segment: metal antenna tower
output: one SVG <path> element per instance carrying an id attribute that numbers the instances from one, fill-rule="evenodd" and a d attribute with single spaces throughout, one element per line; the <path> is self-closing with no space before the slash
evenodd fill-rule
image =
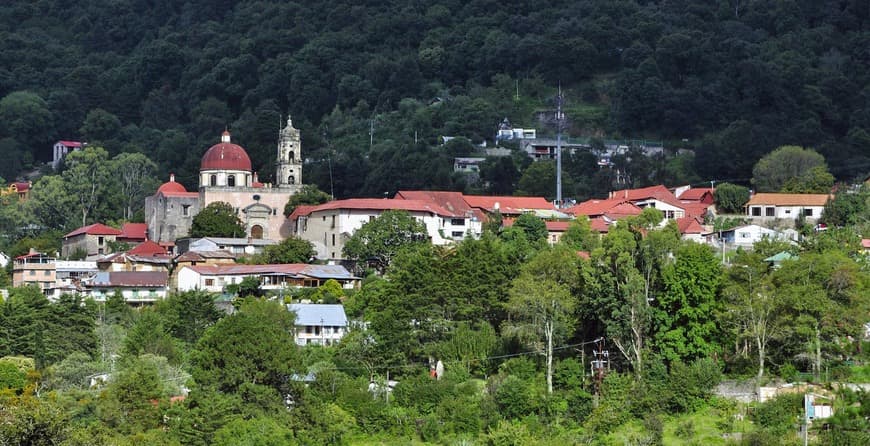
<path id="1" fill-rule="evenodd" d="M 555 117 L 557 136 L 556 158 L 557 162 L 556 171 L 556 207 L 561 208 L 563 203 L 562 196 L 562 149 L 561 136 L 563 129 L 565 116 L 562 110 L 563 97 L 560 83 L 558 93 L 556 100 L 557 109 Z"/>

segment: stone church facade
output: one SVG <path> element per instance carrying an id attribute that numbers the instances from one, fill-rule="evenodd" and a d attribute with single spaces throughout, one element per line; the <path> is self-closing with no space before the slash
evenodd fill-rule
<path id="1" fill-rule="evenodd" d="M 301 139 L 299 130 L 294 128 L 289 117 L 286 126 L 281 130 L 277 147 L 276 184 L 266 184 L 259 182 L 256 172 L 252 171 L 250 158 L 244 148 L 232 143 L 229 132 L 224 132 L 219 143 L 209 148 L 202 157 L 199 178 L 198 192 L 189 192 L 170 175 L 170 181 L 160 186 L 156 192 L 145 200 L 145 214 L 150 239 L 160 243 L 174 242 L 178 238 L 187 236 L 194 216 L 211 203 L 225 202 L 233 206 L 246 229 L 245 236 L 249 238 L 282 240 L 291 234 L 289 223 L 282 213 L 289 198 L 300 190 L 302 185 L 302 170 Z"/>

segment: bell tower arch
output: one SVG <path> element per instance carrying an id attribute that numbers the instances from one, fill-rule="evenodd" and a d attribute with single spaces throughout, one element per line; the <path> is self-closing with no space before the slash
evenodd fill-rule
<path id="1" fill-rule="evenodd" d="M 301 136 L 299 130 L 293 127 L 291 118 L 288 116 L 286 126 L 281 130 L 279 135 L 276 174 L 276 185 L 279 187 L 299 188 L 302 183 L 302 167 Z"/>

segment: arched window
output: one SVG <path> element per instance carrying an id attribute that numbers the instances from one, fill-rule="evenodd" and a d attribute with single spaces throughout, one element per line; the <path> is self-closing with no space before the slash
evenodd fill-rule
<path id="1" fill-rule="evenodd" d="M 213 174 L 210 177 L 210 186 L 216 186 L 217 184 L 217 176 Z"/>
<path id="2" fill-rule="evenodd" d="M 295 176 L 291 175 L 288 178 L 288 183 L 291 184 L 295 184 Z"/>
<path id="3" fill-rule="evenodd" d="M 251 238 L 256 239 L 262 239 L 263 237 L 263 227 L 259 225 L 255 225 L 251 227 Z"/>
<path id="4" fill-rule="evenodd" d="M 289 151 L 288 157 L 288 161 L 294 161 L 294 151 Z"/>
<path id="5" fill-rule="evenodd" d="M 235 185 L 235 175 L 229 175 L 227 181 L 227 185 L 231 187 L 234 187 Z"/>

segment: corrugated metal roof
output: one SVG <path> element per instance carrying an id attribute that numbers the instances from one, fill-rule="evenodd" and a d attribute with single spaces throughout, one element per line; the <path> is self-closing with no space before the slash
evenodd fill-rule
<path id="1" fill-rule="evenodd" d="M 296 325 L 301 326 L 338 326 L 343 327 L 348 325 L 348 320 L 342 304 L 287 304 L 287 310 L 296 313 Z"/>
<path id="2" fill-rule="evenodd" d="M 359 279 L 350 273 L 347 269 L 340 265 L 281 264 L 249 265 L 237 264 L 213 264 L 207 265 L 184 266 L 202 275 L 284 275 L 302 277 L 308 277 L 320 279 L 344 279 L 342 280 Z"/>

